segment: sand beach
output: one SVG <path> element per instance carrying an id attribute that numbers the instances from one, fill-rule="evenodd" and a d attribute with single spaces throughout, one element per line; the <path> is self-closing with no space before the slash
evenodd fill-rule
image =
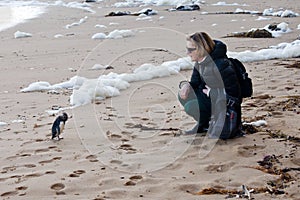
<path id="1" fill-rule="evenodd" d="M 215 0 L 198 1 L 201 10 L 189 11 L 174 10 L 176 3 L 159 5 L 162 1 L 147 1 L 152 3 L 146 5 L 141 1 L 98 1 L 91 3 L 67 0 L 54 2 L 41 0 L 31 2 L 30 6 L 43 7 L 44 13 L 1 31 L 0 66 L 0 160 L 0 199 L 89 199 L 93 200 L 120 199 L 189 199 L 194 200 L 245 199 L 269 200 L 273 199 L 300 200 L 300 70 L 300 40 L 299 14 L 292 17 L 269 15 L 262 15 L 264 10 L 272 8 L 274 12 L 288 10 L 295 14 L 300 13 L 300 2 L 290 0 L 256 1 L 228 1 L 221 3 Z M 242 60 L 253 82 L 254 96 L 243 100 L 242 109 L 246 132 L 244 137 L 228 140 L 211 140 L 206 137 L 184 136 L 181 132 L 191 128 L 196 123 L 184 111 L 177 99 L 178 86 L 179 82 L 190 78 L 192 70 L 186 58 L 185 36 L 198 31 L 204 31 L 227 44 L 229 54 Z M 253 28 L 262 28 L 269 24 L 286 24 L 274 38 L 226 37 L 232 33 L 249 31 Z M 55 118 L 63 112 L 67 112 L 69 117 L 60 141 L 51 140 L 51 127 Z M 129 15 L 104 17 L 111 12 L 138 12 L 147 7 L 155 11 L 154 15 Z M 16 38 L 16 31 L 30 34 L 29 37 Z M 243 191 L 243 186 L 251 195 L 250 199 Z M 0 22 L 6 22 L 3 11 Z M 127 2 L 126 6 L 120 7 L 120 2 Z M 264 122 L 255 127 L 259 120 Z M 237 9 L 245 11 L 238 14 Z"/>

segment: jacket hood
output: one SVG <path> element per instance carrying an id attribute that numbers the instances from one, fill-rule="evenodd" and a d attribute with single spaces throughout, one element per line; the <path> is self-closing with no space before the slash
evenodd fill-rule
<path id="1" fill-rule="evenodd" d="M 206 65 L 212 62 L 214 62 L 219 59 L 221 58 L 225 58 L 227 57 L 226 52 L 227 54 L 227 46 L 222 42 L 218 40 L 214 40 L 215 44 L 215 46 L 213 50 L 206 58 L 202 63 L 201 61 L 201 65 Z"/>
<path id="2" fill-rule="evenodd" d="M 218 40 L 214 40 L 215 44 L 215 46 L 213 50 L 210 54 L 210 56 L 211 56 L 213 60 L 220 58 L 222 58 L 226 57 L 227 50 L 227 46 L 222 42 Z"/>

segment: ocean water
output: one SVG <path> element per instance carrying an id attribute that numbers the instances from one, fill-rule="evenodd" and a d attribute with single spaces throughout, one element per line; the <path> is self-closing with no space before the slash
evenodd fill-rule
<path id="1" fill-rule="evenodd" d="M 72 8 L 76 8 L 85 10 L 92 13 L 95 11 L 91 9 L 92 5 L 90 4 L 84 3 L 84 1 L 79 1 L 65 2 L 61 0 L 53 1 L 49 1 L 27 0 L 29 1 L 23 0 L 0 0 L 0 32 L 7 29 L 12 27 L 20 23 L 26 22 L 26 21 L 37 17 L 44 13 L 48 7 L 55 6 L 62 6 Z"/>
<path id="2" fill-rule="evenodd" d="M 33 6 L 24 4 L 22 1 L 17 2 L 13 3 L 14 2 L 10 2 L 4 3 L 7 1 L 0 1 L 0 31 L 3 31 L 16 25 L 20 23 L 26 22 L 27 20 L 35 18 L 45 12 L 45 6 Z"/>

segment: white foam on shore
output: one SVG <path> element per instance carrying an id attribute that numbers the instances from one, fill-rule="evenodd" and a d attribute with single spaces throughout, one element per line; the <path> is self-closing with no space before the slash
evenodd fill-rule
<path id="1" fill-rule="evenodd" d="M 243 125 L 252 125 L 257 127 L 262 126 L 267 126 L 268 125 L 267 121 L 263 120 L 257 120 L 259 121 L 248 122 L 244 122 Z"/>
<path id="2" fill-rule="evenodd" d="M 78 106 L 90 103 L 96 100 L 101 100 L 110 97 L 120 95 L 120 92 L 130 87 L 130 83 L 133 82 L 149 80 L 156 78 L 167 77 L 178 73 L 182 70 L 191 69 L 193 68 L 193 64 L 188 57 L 176 59 L 178 60 L 164 62 L 160 65 L 155 65 L 148 63 L 143 64 L 137 68 L 131 73 L 126 73 L 118 74 L 112 72 L 106 75 L 102 75 L 94 79 L 88 79 L 84 77 L 76 76 L 73 77 L 68 81 L 61 83 L 52 85 L 47 82 L 38 82 L 32 83 L 27 87 L 21 90 L 21 92 L 29 92 L 46 90 L 69 89 L 73 89 L 73 92 L 70 98 L 70 104 L 73 106 Z M 228 52 L 227 56 L 237 58 L 244 62 L 260 61 L 278 58 L 283 58 L 300 57 L 300 40 L 297 40 L 291 43 L 281 43 L 275 46 L 272 46 L 266 49 L 262 49 L 254 52 L 250 51 L 236 52 Z"/>
<path id="3" fill-rule="evenodd" d="M 290 43 L 281 43 L 275 46 L 270 46 L 269 48 L 256 51 L 252 51 L 248 50 L 241 52 L 227 52 L 228 57 L 233 57 L 238 59 L 242 61 L 243 62 L 250 62 L 267 60 L 274 59 L 298 57 L 300 56 L 300 40 L 296 40 Z"/>
<path id="4" fill-rule="evenodd" d="M 205 3 L 205 1 L 201 0 L 133 0 L 125 0 L 125 1 L 114 3 L 113 6 L 118 7 L 134 7 L 150 5 L 161 6 L 173 6 L 190 5 L 196 4 L 199 5 L 203 3 Z M 224 2 L 219 2 L 211 5 L 218 6 L 249 6 L 246 4 L 232 3 L 232 4 Z"/>
<path id="5" fill-rule="evenodd" d="M 86 16 L 82 18 L 77 22 L 75 22 L 71 24 L 67 24 L 66 27 L 66 29 L 68 29 L 74 26 L 78 26 L 85 22 L 86 22 L 86 21 L 88 18 L 88 16 Z"/>
<path id="6" fill-rule="evenodd" d="M 99 24 L 97 24 L 96 23 L 95 28 L 102 28 L 106 29 L 107 27 L 107 26 Z"/>
<path id="7" fill-rule="evenodd" d="M 260 16 L 255 20 L 257 21 L 270 20 L 272 19 L 270 18 Z"/>
<path id="8" fill-rule="evenodd" d="M 5 122 L 0 122 L 0 128 L 2 126 L 6 126 L 8 124 Z"/>
<path id="9" fill-rule="evenodd" d="M 131 30 L 117 30 L 117 29 L 113 31 L 106 35 L 107 34 L 100 32 L 102 33 L 97 33 L 92 36 L 92 39 L 118 39 L 122 38 L 131 37 L 135 35 L 135 31 Z"/>
<path id="10" fill-rule="evenodd" d="M 266 9 L 263 11 L 263 15 L 266 16 L 271 16 L 286 17 L 298 17 L 299 15 L 299 14 L 294 12 L 290 10 L 284 10 L 274 11 L 274 9 L 272 8 L 268 8 L 270 9 Z"/>
<path id="11" fill-rule="evenodd" d="M 24 123 L 26 121 L 21 119 L 15 119 L 17 120 L 12 120 L 11 123 Z"/>
<path id="12" fill-rule="evenodd" d="M 274 11 L 273 7 L 268 9 L 264 9 L 264 11 L 262 13 L 263 16 L 270 16 L 283 17 L 281 18 L 288 17 L 298 17 L 299 15 L 299 14 L 290 10 L 284 10 Z M 258 11 L 245 10 L 238 8 L 235 11 L 235 13 L 244 13 L 257 14 L 260 12 Z"/>
<path id="13" fill-rule="evenodd" d="M 269 29 L 270 24 L 264 27 L 264 29 L 265 29 L 270 32 L 271 32 L 272 36 L 275 37 L 280 37 L 282 34 L 291 32 L 291 29 L 289 28 L 287 23 L 285 22 L 283 22 L 279 24 L 275 27 L 277 27 L 276 30 L 273 30 Z"/>
<path id="14" fill-rule="evenodd" d="M 20 38 L 32 37 L 32 35 L 33 34 L 24 32 L 18 31 L 14 33 L 14 38 L 17 38 L 15 39 Z"/>
<path id="15" fill-rule="evenodd" d="M 245 10 L 238 8 L 233 12 L 238 14 L 239 13 L 249 13 L 254 15 L 259 13 L 259 11 L 257 11 Z"/>
<path id="16" fill-rule="evenodd" d="M 222 2 L 218 2 L 214 4 L 211 5 L 216 6 L 249 6 L 246 4 L 241 4 L 243 5 L 236 3 L 230 3 Z"/>
<path id="17" fill-rule="evenodd" d="M 126 0 L 124 1 L 115 3 L 113 6 L 118 7 L 129 7 L 144 6 L 148 5 L 163 6 L 174 6 L 192 4 L 200 4 L 201 2 L 200 0 L 194 1 L 196 0 L 136 0 L 134 1 L 130 0 Z"/>
<path id="18" fill-rule="evenodd" d="M 96 64 L 90 69 L 94 70 L 98 70 L 105 69 L 109 66 L 104 66 L 100 64 Z"/>

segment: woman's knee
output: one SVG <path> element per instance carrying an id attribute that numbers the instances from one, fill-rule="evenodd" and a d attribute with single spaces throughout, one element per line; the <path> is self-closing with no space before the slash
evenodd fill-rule
<path id="1" fill-rule="evenodd" d="M 200 110 L 199 109 L 199 105 L 197 100 L 190 100 L 192 101 L 187 101 L 189 102 L 185 103 L 184 108 L 185 112 L 190 115 L 192 115 L 190 116 L 199 115 Z"/>

